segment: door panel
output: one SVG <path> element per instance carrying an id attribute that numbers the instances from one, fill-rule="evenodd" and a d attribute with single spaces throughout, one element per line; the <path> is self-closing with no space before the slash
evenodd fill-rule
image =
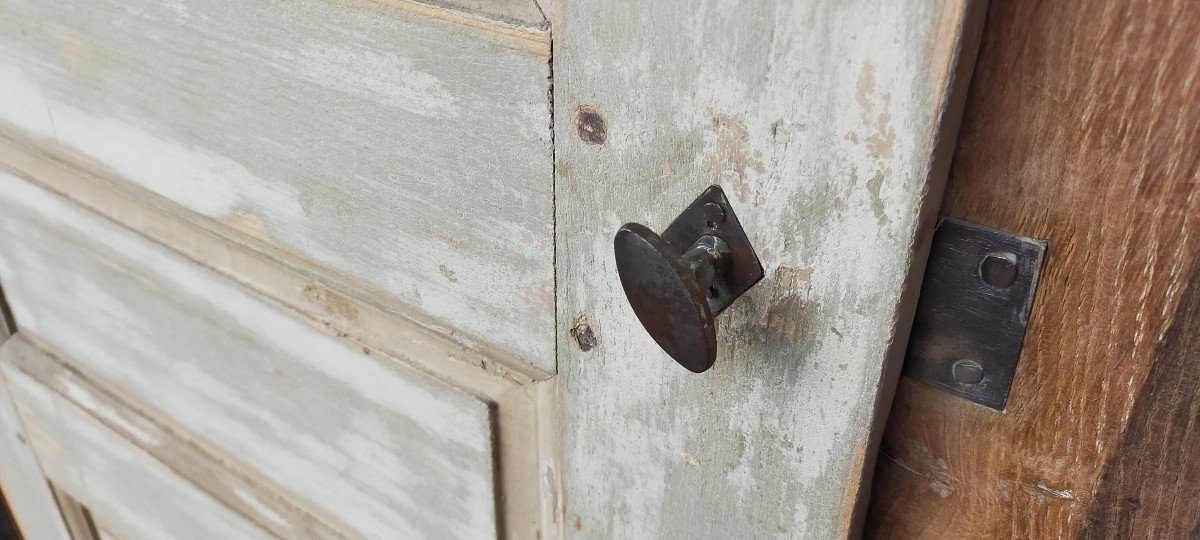
<path id="1" fill-rule="evenodd" d="M 6 373 L 12 371 L 19 373 L 87 415 L 90 421 L 101 425 L 140 455 L 170 468 L 172 474 L 193 485 L 216 501 L 248 519 L 275 537 L 316 539 L 343 538 L 347 533 L 334 529 L 307 510 L 281 495 L 278 489 L 266 484 L 255 474 L 230 467 L 232 463 L 197 444 L 193 434 L 165 425 L 162 420 L 136 408 L 115 392 L 121 389 L 102 387 L 99 382 L 79 368 L 81 363 L 69 358 L 53 356 L 44 350 L 44 343 L 33 343 L 22 334 L 8 342 L 0 352 L 0 360 Z M 52 493 L 73 537 L 82 530 L 87 538 L 95 537 L 93 529 L 103 529 L 89 517 L 88 505 L 82 504 L 58 482 Z M 33 469 L 39 482 L 47 484 L 35 462 Z"/>
<path id="2" fill-rule="evenodd" d="M 704 537 L 793 536 L 826 538 L 852 534 L 860 525 L 874 452 L 900 366 L 957 125 L 958 107 L 971 66 L 982 8 L 979 2 L 663 1 L 614 5 L 606 1 L 580 0 L 557 3 L 554 25 L 559 314 L 559 370 L 564 431 L 562 466 L 570 532 L 585 537 Z M 713 370 L 696 376 L 675 364 L 644 331 L 626 302 L 613 261 L 612 236 L 623 223 L 636 221 L 660 231 L 709 184 L 722 185 L 765 268 L 766 278 L 720 317 L 718 361 Z M 570 328 L 587 324 L 595 342 L 580 346 Z"/>
<path id="3" fill-rule="evenodd" d="M 404 1 L 103 2 L 6 4 L 0 24 L 0 269 L 22 334 L 184 441 L 347 535 L 373 537 L 834 537 L 856 534 L 879 431 L 898 372 L 957 119 L 957 94 L 970 73 L 979 2 L 892 2 L 667 0 L 617 5 L 591 0 L 550 2 L 555 42 L 551 82 L 549 31 L 533 1 Z M 686 371 L 661 353 L 628 308 L 613 265 L 613 233 L 633 220 L 660 230 L 710 183 L 724 187 L 766 270 L 766 278 L 718 320 L 718 366 L 700 376 Z M 217 492 L 150 444 L 138 447 L 211 495 Z M 48 379 L 33 379 L 96 419 L 106 418 Z M 133 432 L 106 419 L 101 427 L 131 441 Z"/>
<path id="4" fill-rule="evenodd" d="M 86 506 L 96 526 L 126 540 L 169 538 L 207 540 L 215 538 L 264 539 L 272 537 L 250 521 L 214 500 L 194 485 L 180 478 L 166 465 L 155 460 L 93 419 L 88 414 L 19 371 L 4 364 L 3 381 L 13 393 L 27 436 L 37 455 L 47 479 L 58 489 Z"/>
<path id="5" fill-rule="evenodd" d="M 553 372 L 553 232 L 548 40 L 545 29 L 488 20 L 412 2 L 308 2 L 279 5 L 270 1 L 166 3 L 152 1 L 6 2 L 0 34 L 0 119 L 97 170 L 110 172 L 139 197 L 189 215 L 198 222 L 296 265 L 325 273 L 369 293 L 371 298 L 470 342 L 479 341 Z"/>
<path id="6" fill-rule="evenodd" d="M 321 334 L 216 274 L 12 176 L 0 174 L 0 271 L 5 277 L 8 297 L 22 330 L 77 360 L 81 367 L 111 382 L 136 400 L 162 412 L 175 423 L 353 531 L 366 536 L 457 534 L 476 537 L 496 534 L 491 404 L 434 381 L 413 371 L 385 363 L 337 339 Z"/>

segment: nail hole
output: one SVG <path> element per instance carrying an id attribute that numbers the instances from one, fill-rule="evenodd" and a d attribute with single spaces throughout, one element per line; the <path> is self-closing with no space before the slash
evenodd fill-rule
<path id="1" fill-rule="evenodd" d="M 986 283 L 997 288 L 1005 288 L 1011 286 L 1017 278 L 1018 270 L 1016 255 L 1010 252 L 995 252 L 985 255 L 979 266 L 979 274 Z"/>
<path id="2" fill-rule="evenodd" d="M 719 296 L 719 292 L 715 286 L 709 288 L 708 294 L 709 298 L 715 299 Z"/>
<path id="3" fill-rule="evenodd" d="M 712 221 L 708 221 L 707 223 L 707 227 L 711 229 L 713 229 L 717 228 L 717 224 Z"/>

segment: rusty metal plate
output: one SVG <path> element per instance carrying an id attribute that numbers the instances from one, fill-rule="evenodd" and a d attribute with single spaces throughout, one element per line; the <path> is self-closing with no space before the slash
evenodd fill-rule
<path id="1" fill-rule="evenodd" d="M 715 317 L 763 277 L 764 271 L 729 202 L 719 186 L 710 186 L 668 226 L 661 235 L 638 223 L 627 223 L 618 230 L 614 238 L 614 255 L 622 286 L 633 311 L 651 336 L 678 363 L 692 372 L 701 373 L 711 368 L 715 361 L 717 350 Z"/>
<path id="2" fill-rule="evenodd" d="M 709 187 L 685 209 L 677 217 L 661 234 L 663 241 L 682 252 L 704 235 L 713 235 L 722 239 L 729 247 L 732 257 L 729 271 L 713 284 L 708 296 L 708 301 L 713 317 L 717 316 L 764 277 L 764 270 L 731 205 L 720 187 L 714 185 Z M 719 208 L 719 216 L 712 216 L 710 209 Z"/>
<path id="3" fill-rule="evenodd" d="M 1046 247 L 1046 242 L 1008 234 L 958 220 L 943 218 L 935 232 L 903 370 L 906 376 L 998 411 L 1003 411 L 1006 405 L 1020 353 Z"/>

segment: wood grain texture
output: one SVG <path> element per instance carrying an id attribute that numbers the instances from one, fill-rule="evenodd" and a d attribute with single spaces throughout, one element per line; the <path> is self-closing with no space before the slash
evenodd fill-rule
<path id="1" fill-rule="evenodd" d="M 472 15 L 510 25 L 519 28 L 531 30 L 540 33 L 548 33 L 549 23 L 537 0 L 376 0 L 390 3 L 397 5 L 411 1 L 431 6 L 435 6 Z"/>
<path id="2" fill-rule="evenodd" d="M 77 368 L 39 349 L 21 335 L 4 346 L 4 354 L 7 362 L 40 385 L 62 397 L 119 437 L 138 447 L 140 451 L 171 469 L 174 474 L 196 486 L 221 504 L 247 518 L 266 531 L 280 538 L 305 538 L 314 539 L 345 538 L 344 534 L 331 528 L 272 490 L 229 468 L 217 457 L 192 444 L 152 418 L 135 409 L 111 392 L 99 386 L 79 372 Z M 62 493 L 56 492 L 60 508 L 63 508 Z"/>
<path id="3" fill-rule="evenodd" d="M 29 443 L 12 400 L 12 393 L 0 379 L 0 494 L 8 508 L 14 524 L 25 539 L 69 540 L 66 526 L 54 502 L 54 495 L 42 474 L 42 469 Z M 17 331 L 4 291 L 4 283 L 0 274 L 0 347 Z M 0 537 L 6 530 L 0 526 Z M 4 358 L 0 358 L 0 364 L 4 364 Z"/>
<path id="4" fill-rule="evenodd" d="M 370 537 L 459 535 L 477 537 L 497 534 L 491 403 L 427 379 L 424 375 L 380 359 L 315 330 L 215 273 L 14 177 L 0 174 L 0 270 L 9 282 L 9 299 L 22 331 L 80 363 L 80 367 L 146 410 L 157 411 L 170 426 L 234 466 L 283 491 L 323 520 L 352 534 Z"/>
<path id="5" fill-rule="evenodd" d="M 1152 375 L 1165 351 L 1200 250 L 1200 91 L 1196 76 L 1200 68 L 1200 5 L 1191 1 L 1039 1 L 994 2 L 980 54 L 944 209 L 945 214 L 1024 235 L 1048 239 L 1049 249 L 1007 412 L 998 414 L 906 380 L 900 385 L 879 466 L 869 529 L 878 538 L 1071 538 L 1080 534 L 1096 504 L 1108 504 L 1106 476 L 1137 453 L 1124 442 L 1125 435 L 1145 428 L 1137 410 L 1157 388 Z M 1133 538 L 1157 537 L 1178 513 L 1165 500 L 1152 495 L 1132 516 Z M 1189 435 L 1158 429 L 1145 442 L 1147 451 Z M 1156 463 L 1144 463 L 1147 480 L 1154 478 Z M 1191 463 L 1198 459 L 1193 445 L 1183 452 Z M 1101 531 L 1102 536 L 1121 537 L 1121 530 Z M 1194 348 L 1185 357 L 1194 363 L 1200 355 Z M 1194 410 L 1176 402 L 1178 415 Z"/>
<path id="6" fill-rule="evenodd" d="M 411 314 L 399 314 L 376 303 L 372 297 L 352 287 L 329 282 L 317 274 L 262 255 L 260 251 L 195 225 L 174 211 L 145 203 L 135 194 L 119 189 L 119 177 L 96 163 L 80 164 L 75 160 L 79 156 L 62 153 L 23 134 L 0 126 L 0 170 L 43 188 L 181 254 L 201 265 L 224 275 L 274 301 L 319 323 L 320 330 L 357 345 L 381 350 L 418 369 L 434 373 L 472 391 L 491 396 L 517 385 L 552 377 L 552 373 L 530 365 L 496 348 L 467 344 L 411 318 Z"/>
<path id="7" fill-rule="evenodd" d="M 1192 264 L 1192 275 L 1170 327 L 1163 338 L 1143 389 L 1131 410 L 1126 429 L 1090 506 L 1082 536 L 1086 538 L 1200 538 L 1200 390 L 1200 259 Z"/>
<path id="8" fill-rule="evenodd" d="M 950 96 L 966 23 L 975 13 L 966 2 L 665 1 L 625 4 L 580 0 L 553 5 L 554 40 L 560 379 L 563 431 L 564 528 L 569 535 L 585 537 L 837 537 L 854 533 L 864 468 L 873 460 L 872 431 L 898 374 L 896 343 L 903 352 L 913 299 L 910 277 L 920 275 L 946 166 L 939 158 L 939 139 L 953 140 Z M 660 231 L 709 183 L 723 186 L 766 269 L 766 278 L 721 317 L 717 366 L 700 376 L 687 372 L 659 350 L 628 308 L 613 262 L 612 236 L 623 223 L 636 221 Z M 579 321 L 586 321 L 592 335 L 583 349 L 571 336 Z M 575 123 L 590 117 L 585 132 Z"/>
<path id="9" fill-rule="evenodd" d="M 70 540 L 68 532 L 55 503 L 54 496 L 44 477 L 12 398 L 12 394 L 7 385 L 0 379 L 0 490 L 11 511 L 18 528 L 26 540 Z M 0 370 L 4 370 L 8 360 L 4 354 L 0 354 Z M 7 343 L 6 336 L 0 334 L 0 344 Z M 4 321 L 0 319 L 0 328 L 4 327 Z"/>
<path id="10" fill-rule="evenodd" d="M 48 477 L 55 487 L 87 507 L 94 521 L 121 538 L 129 540 L 170 538 L 204 540 L 223 538 L 268 539 L 273 537 L 238 514 L 221 505 L 195 486 L 178 477 L 167 467 L 117 435 L 65 400 L 18 371 L 8 370 L 2 373 L 6 382 L 11 387 L 28 434 Z"/>
<path id="11" fill-rule="evenodd" d="M 116 172 L 125 190 L 295 266 L 315 269 L 329 281 L 359 288 L 391 310 L 413 315 L 467 344 L 491 345 L 550 372 L 554 370 L 553 190 L 548 47 L 545 41 L 505 43 L 493 32 L 430 17 L 392 4 L 350 0 L 277 4 L 271 1 L 212 3 L 179 1 L 45 3 L 21 1 L 4 3 L 0 25 L 0 120 Z"/>
<path id="12" fill-rule="evenodd" d="M 248 246 L 233 243 L 217 234 L 194 227 L 177 214 L 139 202 L 100 178 L 95 166 L 83 170 L 60 159 L 44 145 L 0 130 L 0 169 L 54 193 L 174 251 L 196 264 L 229 278 L 282 311 L 299 315 L 312 329 L 346 343 L 380 361 L 401 364 L 490 402 L 493 406 L 495 442 L 498 449 L 496 480 L 500 486 L 503 523 L 508 538 L 525 538 L 551 528 L 555 514 L 545 498 L 554 499 L 554 494 L 544 487 L 540 463 L 557 455 L 538 443 L 558 436 L 540 426 L 546 409 L 555 407 L 551 385 L 533 383 L 553 375 L 518 361 L 510 361 L 496 351 L 470 348 L 377 306 L 358 291 L 321 282 L 316 276 L 267 258 Z"/>

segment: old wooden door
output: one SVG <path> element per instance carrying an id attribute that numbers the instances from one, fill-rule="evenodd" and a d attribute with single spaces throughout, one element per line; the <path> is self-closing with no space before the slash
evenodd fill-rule
<path id="1" fill-rule="evenodd" d="M 620 5 L 590 0 L 201 2 L 12 0 L 0 5 L 0 270 L 15 335 L 0 350 L 0 483 L 21 527 L 31 538 L 295 537 L 838 537 L 857 533 L 871 465 L 899 369 L 982 11 L 976 2 L 888 2 L 671 0 Z M 627 221 L 661 230 L 709 184 L 723 187 L 764 268 L 765 278 L 719 317 L 717 365 L 698 375 L 675 364 L 642 329 L 626 301 L 613 263 L 613 233 Z"/>

